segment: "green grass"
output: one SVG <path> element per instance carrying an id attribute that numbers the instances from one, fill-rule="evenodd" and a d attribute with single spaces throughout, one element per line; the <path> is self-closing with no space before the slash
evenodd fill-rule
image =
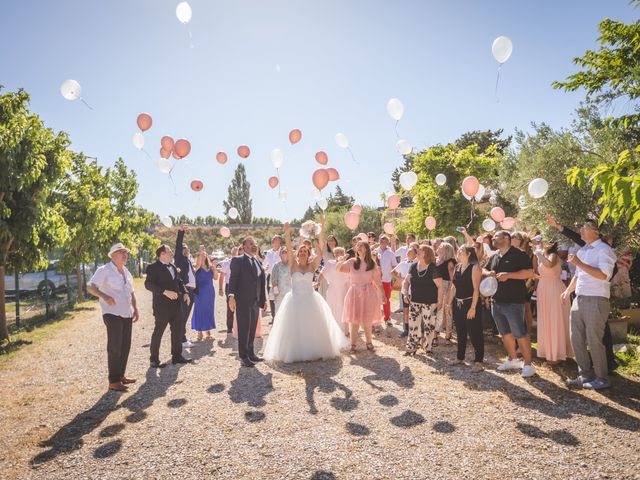
<path id="1" fill-rule="evenodd" d="M 631 375 L 636 377 L 640 377 L 640 354 L 638 354 L 637 347 L 640 346 L 640 332 L 636 331 L 630 331 L 627 336 L 627 341 L 628 347 L 626 352 L 618 352 L 616 355 L 619 365 L 617 373 L 627 375 Z"/>

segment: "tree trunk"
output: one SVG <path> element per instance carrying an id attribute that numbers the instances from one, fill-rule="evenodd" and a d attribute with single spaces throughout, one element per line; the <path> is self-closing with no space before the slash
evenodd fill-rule
<path id="1" fill-rule="evenodd" d="M 78 302 L 83 302 L 85 301 L 84 292 L 84 288 L 83 277 L 80 263 L 78 263 L 75 268 L 76 272 L 77 284 L 77 296 Z"/>
<path id="2" fill-rule="evenodd" d="M 4 340 L 10 340 L 9 337 L 8 329 L 6 312 L 5 295 L 5 284 L 4 280 L 5 274 L 5 266 L 0 264 L 0 342 Z"/>

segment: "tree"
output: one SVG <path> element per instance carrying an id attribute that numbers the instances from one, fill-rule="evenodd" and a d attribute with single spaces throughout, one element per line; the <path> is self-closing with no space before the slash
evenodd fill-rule
<path id="1" fill-rule="evenodd" d="M 340 186 L 341 185 L 336 185 L 336 189 L 334 193 L 331 193 L 327 199 L 327 203 L 328 205 L 327 210 L 332 209 L 343 207 L 351 207 L 355 202 L 354 197 L 345 194 Z"/>
<path id="2" fill-rule="evenodd" d="M 403 163 L 402 167 L 399 167 L 394 170 L 391 177 L 393 183 L 394 189 L 397 192 L 401 190 L 401 186 L 399 180 L 402 173 L 410 171 L 413 169 L 414 159 L 414 154 L 403 155 Z M 409 196 L 401 196 L 401 207 L 405 208 L 413 206 L 412 198 Z M 386 194 L 383 193 L 383 201 L 386 202 Z"/>
<path id="3" fill-rule="evenodd" d="M 54 208 L 50 198 L 59 180 L 69 167 L 71 154 L 67 149 L 69 142 L 67 135 L 62 132 L 56 134 L 43 123 L 37 116 L 29 111 L 29 95 L 23 90 L 0 94 L 0 164 L 2 171 L 0 178 L 0 340 L 9 339 L 6 316 L 4 276 L 8 268 L 12 270 L 27 270 L 47 266 L 47 251 L 64 240 L 66 233 L 65 225 L 58 211 Z"/>
<path id="4" fill-rule="evenodd" d="M 339 245 L 345 246 L 349 248 L 351 244 L 351 238 L 361 232 L 373 231 L 377 234 L 382 231 L 381 211 L 369 206 L 363 206 L 360 216 L 360 222 L 355 232 L 350 231 L 346 226 L 344 222 L 344 215 L 351 208 L 345 207 L 326 213 L 325 235 L 332 234 L 337 238 Z M 320 215 L 316 214 L 315 221 L 319 221 Z"/>
<path id="5" fill-rule="evenodd" d="M 235 171 L 234 176 L 228 189 L 228 196 L 227 200 L 223 201 L 224 213 L 227 218 L 230 208 L 235 207 L 239 213 L 238 219 L 230 219 L 229 223 L 235 223 L 250 224 L 252 220 L 252 200 L 250 194 L 250 183 L 247 181 L 245 168 L 243 164 L 239 163 Z"/>
<path id="6" fill-rule="evenodd" d="M 497 153 L 502 154 L 507 150 L 513 138 L 510 136 L 505 139 L 501 138 L 504 129 L 500 129 L 495 131 L 490 130 L 482 131 L 477 130 L 465 133 L 454 143 L 461 149 L 463 149 L 471 145 L 477 145 L 479 153 L 484 153 L 491 147 L 495 147 Z"/>

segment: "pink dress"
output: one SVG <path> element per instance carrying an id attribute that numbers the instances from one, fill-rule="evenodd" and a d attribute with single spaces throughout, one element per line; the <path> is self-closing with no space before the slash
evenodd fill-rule
<path id="1" fill-rule="evenodd" d="M 382 323 L 380 289 L 376 286 L 381 280 L 381 276 L 379 268 L 375 268 L 367 272 L 365 263 L 361 263 L 359 271 L 354 268 L 354 261 L 352 258 L 347 265 L 349 266 L 350 286 L 345 298 L 342 319 L 343 323 L 355 324 L 365 326 L 380 324 Z"/>
<path id="2" fill-rule="evenodd" d="M 554 267 L 547 267 L 540 262 L 539 267 L 540 277 L 537 288 L 537 337 L 538 343 L 537 356 L 550 361 L 560 361 L 573 356 L 569 332 L 569 314 L 571 306 L 569 302 L 563 303 L 560 296 L 566 287 L 560 278 L 561 274 L 561 265 L 559 261 Z"/>
<path id="3" fill-rule="evenodd" d="M 349 328 L 345 322 L 343 322 L 343 312 L 345 299 L 350 285 L 350 279 L 349 274 L 336 271 L 336 260 L 328 260 L 325 264 L 322 270 L 322 275 L 326 280 L 328 285 L 326 293 L 326 300 L 332 312 L 334 317 L 341 329 Z"/>

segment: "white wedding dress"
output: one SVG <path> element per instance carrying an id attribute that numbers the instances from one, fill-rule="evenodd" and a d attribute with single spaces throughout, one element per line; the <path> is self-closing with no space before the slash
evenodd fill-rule
<path id="1" fill-rule="evenodd" d="M 294 272 L 292 276 L 292 290 L 286 294 L 276 314 L 264 351 L 264 359 L 271 361 L 276 361 L 288 363 L 294 362 L 334 358 L 340 356 L 340 350 L 348 347 L 349 342 L 334 319 L 331 309 L 321 295 L 314 291 L 312 284 L 313 278 L 313 272 Z"/>

